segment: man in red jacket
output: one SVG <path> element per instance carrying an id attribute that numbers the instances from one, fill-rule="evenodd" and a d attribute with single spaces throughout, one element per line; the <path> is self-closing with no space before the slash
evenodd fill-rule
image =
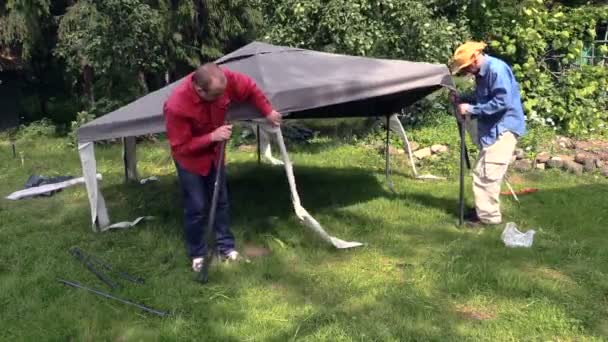
<path id="1" fill-rule="evenodd" d="M 204 236 L 207 230 L 205 226 L 213 191 L 215 176 L 215 164 L 220 152 L 219 142 L 230 139 L 232 126 L 225 123 L 225 115 L 232 102 L 250 102 L 274 125 L 280 125 L 281 115 L 273 109 L 268 100 L 252 79 L 245 75 L 221 68 L 211 62 L 201 66 L 178 85 L 164 105 L 164 113 L 167 135 L 180 182 L 183 197 L 184 213 L 184 233 L 189 256 L 192 260 L 192 269 L 196 272 L 200 272 L 207 249 Z M 234 236 L 229 228 L 229 204 L 225 174 L 222 174 L 214 227 L 212 229 L 215 234 L 217 251 L 223 260 L 236 260 L 239 255 L 235 248 Z"/>

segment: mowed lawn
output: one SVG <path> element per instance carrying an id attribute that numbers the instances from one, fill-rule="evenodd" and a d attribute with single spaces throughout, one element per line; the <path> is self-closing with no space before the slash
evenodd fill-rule
<path id="1" fill-rule="evenodd" d="M 124 183 L 120 146 L 97 147 L 98 170 L 104 177 L 101 184 L 113 221 L 131 220 L 147 214 L 156 218 L 130 229 L 96 233 L 90 228 L 88 203 L 84 186 L 76 186 L 48 198 L 8 201 L 3 197 L 22 188 L 29 175 L 80 175 L 80 165 L 76 150 L 65 146 L 65 140 L 42 138 L 35 141 L 18 141 L 17 148 L 24 156 L 14 159 L 7 140 L 0 143 L 0 341 L 329 341 L 486 340 L 598 341 L 608 339 L 608 181 L 596 176 L 577 177 L 557 171 L 535 172 L 510 176 L 516 188 L 537 187 L 541 191 L 521 197 L 521 206 L 509 198 L 503 198 L 504 221 L 517 223 L 521 230 L 535 229 L 537 233 L 531 249 L 507 249 L 500 239 L 503 226 L 473 231 L 456 227 L 458 184 L 453 174 L 447 181 L 415 181 L 403 160 L 394 160 L 392 178 L 397 194 L 389 192 L 384 181 L 383 158 L 376 150 L 321 139 L 307 146 L 291 146 L 296 178 L 304 206 L 333 236 L 366 243 L 365 247 L 348 250 L 334 250 L 303 227 L 294 215 L 283 168 L 258 163 L 254 154 L 234 150 L 229 153 L 229 179 L 232 195 L 233 227 L 239 245 L 270 248 L 272 254 L 235 265 L 213 265 L 208 285 L 196 282 L 186 256 L 182 238 L 180 196 L 173 166 L 165 142 L 142 144 L 138 151 L 141 177 L 157 176 L 161 181 L 144 185 Z M 112 264 L 115 268 L 146 278 L 143 286 L 120 281 L 122 287 L 110 293 L 172 314 L 164 319 L 57 282 L 57 278 L 75 281 L 100 290 L 111 291 L 67 251 L 76 246 Z M 467 201 L 471 203 L 470 178 L 467 178 Z"/>

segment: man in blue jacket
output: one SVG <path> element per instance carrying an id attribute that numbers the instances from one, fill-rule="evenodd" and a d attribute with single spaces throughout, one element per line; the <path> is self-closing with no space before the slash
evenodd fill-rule
<path id="1" fill-rule="evenodd" d="M 456 104 L 458 114 L 464 116 L 469 115 L 477 120 L 479 145 L 481 149 L 477 163 L 473 172 L 473 189 L 475 197 L 475 212 L 468 214 L 467 221 L 468 225 L 489 224 L 494 225 L 502 223 L 502 217 L 499 205 L 499 196 L 502 182 L 507 170 L 518 140 L 525 134 L 526 128 L 519 87 L 511 69 L 503 60 L 482 53 L 487 44 L 479 42 L 467 42 L 459 47 L 455 52 L 452 63 L 452 74 L 472 74 L 475 78 L 476 86 L 474 94 L 470 96 L 460 96 L 454 93 L 451 97 L 452 102 Z"/>

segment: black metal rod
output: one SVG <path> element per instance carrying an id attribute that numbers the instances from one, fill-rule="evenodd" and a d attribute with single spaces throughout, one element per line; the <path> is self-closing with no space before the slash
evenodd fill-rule
<path id="1" fill-rule="evenodd" d="M 390 191 L 394 193 L 395 193 L 395 191 L 392 183 L 390 179 L 390 155 L 389 150 L 390 128 L 390 117 L 386 115 L 386 133 L 385 154 L 385 159 L 386 163 L 385 168 L 385 174 L 387 185 Z"/>
<path id="2" fill-rule="evenodd" d="M 74 248 L 69 251 L 74 257 L 82 262 L 90 272 L 92 272 L 95 276 L 112 289 L 116 289 L 119 285 L 113 281 L 108 277 L 104 274 L 96 270 L 94 266 L 90 263 L 88 259 L 81 250 L 77 248 Z"/>
<path id="3" fill-rule="evenodd" d="M 116 297 L 104 292 L 89 288 L 78 283 L 61 279 L 57 279 L 59 282 L 69 286 L 85 290 L 96 294 L 104 297 L 110 299 L 121 302 L 128 305 L 134 306 L 138 308 L 147 312 L 155 314 L 162 317 L 169 315 L 169 313 L 161 311 L 156 310 L 134 302 Z"/>
<path id="4" fill-rule="evenodd" d="M 464 140 L 464 155 L 466 167 L 469 170 L 471 170 L 471 164 L 469 156 L 468 149 L 466 145 L 466 127 L 464 123 L 464 118 L 462 122 L 458 122 L 459 128 L 459 130 L 463 130 Z"/>
<path id="5" fill-rule="evenodd" d="M 260 128 L 259 123 L 257 126 L 256 124 L 257 133 L 256 138 L 257 136 L 257 157 L 258 165 L 262 164 L 261 163 L 261 151 L 260 132 Z"/>
<path id="6" fill-rule="evenodd" d="M 143 278 L 129 274 L 130 273 L 120 271 L 119 273 L 117 270 L 116 274 L 126 280 L 130 281 L 134 283 L 143 284 L 146 282 Z M 88 260 L 90 260 L 100 265 L 104 268 L 109 271 L 114 271 L 114 268 L 109 263 L 105 262 L 94 256 L 90 254 L 87 255 Z"/>
<path id="7" fill-rule="evenodd" d="M 122 138 L 123 157 L 124 175 L 124 181 L 126 184 L 129 180 L 128 170 L 127 151 L 127 145 L 126 138 Z"/>
<path id="8" fill-rule="evenodd" d="M 219 150 L 220 155 L 217 159 L 216 171 L 211 205 L 209 209 L 209 213 L 207 226 L 208 236 L 207 240 L 208 242 L 208 252 L 206 257 L 203 261 L 203 266 L 198 279 L 203 283 L 208 283 L 208 273 L 215 247 L 215 238 L 214 229 L 215 217 L 220 188 L 225 151 L 226 144 L 226 140 L 221 142 Z"/>
<path id="9" fill-rule="evenodd" d="M 17 155 L 16 154 L 16 150 L 15 143 L 12 143 L 12 148 L 13 156 L 15 159 Z"/>
<path id="10" fill-rule="evenodd" d="M 459 128 L 460 140 L 460 181 L 459 204 L 459 225 L 462 226 L 464 222 L 464 212 L 465 208 L 464 197 L 464 175 L 466 154 L 466 150 L 465 131 L 464 125 L 460 120 L 458 123 Z"/>
<path id="11" fill-rule="evenodd" d="M 464 151 L 466 166 L 468 170 L 471 170 L 471 163 L 469 155 L 467 146 L 465 141 L 465 146 Z"/>

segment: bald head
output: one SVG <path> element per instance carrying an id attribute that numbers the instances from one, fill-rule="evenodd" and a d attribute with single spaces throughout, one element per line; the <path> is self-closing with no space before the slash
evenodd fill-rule
<path id="1" fill-rule="evenodd" d="M 221 96 L 225 90 L 227 81 L 223 71 L 215 63 L 207 63 L 197 68 L 193 75 L 193 84 L 196 91 L 203 100 L 212 101 Z"/>

